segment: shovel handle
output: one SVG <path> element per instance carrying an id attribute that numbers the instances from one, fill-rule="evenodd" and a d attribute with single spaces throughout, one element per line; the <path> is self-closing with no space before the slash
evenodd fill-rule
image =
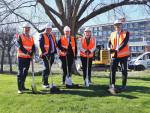
<path id="1" fill-rule="evenodd" d="M 51 64 L 50 63 L 51 57 L 48 59 L 47 55 L 46 57 L 47 59 L 49 64 L 49 68 L 51 76 L 52 88 L 53 86 L 53 82 L 51 70 Z"/>

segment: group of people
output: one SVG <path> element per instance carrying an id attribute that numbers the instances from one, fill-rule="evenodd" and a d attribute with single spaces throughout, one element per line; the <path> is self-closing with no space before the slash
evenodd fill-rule
<path id="1" fill-rule="evenodd" d="M 77 47 L 75 38 L 72 36 L 70 36 L 71 29 L 67 26 L 64 27 L 64 35 L 61 35 L 61 36 L 57 43 L 55 37 L 51 32 L 53 26 L 49 23 L 47 23 L 45 27 L 45 32 L 41 33 L 39 37 L 39 54 L 43 61 L 44 71 L 43 69 L 42 76 L 42 87 L 45 88 L 49 88 L 48 77 L 49 77 L 50 69 L 49 67 L 53 65 L 54 59 L 54 55 L 57 54 L 57 48 L 58 46 L 60 59 L 62 63 L 63 72 L 62 81 L 61 85 L 64 85 L 66 80 L 66 75 L 68 74 L 69 85 L 73 84 L 72 83 L 71 74 L 71 68 L 73 63 L 74 62 L 72 61 L 77 59 Z M 122 67 L 123 81 L 122 89 L 126 89 L 127 71 L 127 59 L 130 54 L 129 51 L 128 43 L 129 39 L 129 32 L 122 30 L 121 31 L 122 23 L 119 19 L 114 22 L 114 26 L 116 30 L 116 31 L 112 33 L 110 38 L 108 42 L 108 50 L 113 54 L 111 62 L 112 64 L 112 76 L 109 78 L 113 80 L 110 83 L 109 88 L 114 87 L 115 87 L 115 74 L 119 61 Z M 30 29 L 31 27 L 29 23 L 24 23 L 23 28 L 24 33 L 22 34 L 18 34 L 16 40 L 18 47 L 17 57 L 18 71 L 17 77 L 18 89 L 18 94 L 23 94 L 22 90 L 30 90 L 26 88 L 25 87 L 25 82 L 28 72 L 28 70 L 30 66 L 30 61 L 33 57 L 36 51 L 33 37 L 29 35 Z M 85 78 L 86 80 L 87 59 L 88 57 L 88 79 L 89 84 L 93 84 L 91 80 L 91 73 L 92 59 L 94 51 L 96 48 L 96 41 L 95 37 L 92 37 L 90 28 L 86 28 L 84 32 L 83 38 L 81 38 L 80 45 L 80 56 L 82 64 L 83 70 L 83 77 L 84 83 L 86 86 Z M 49 66 L 48 60 L 50 60 L 50 64 Z"/>

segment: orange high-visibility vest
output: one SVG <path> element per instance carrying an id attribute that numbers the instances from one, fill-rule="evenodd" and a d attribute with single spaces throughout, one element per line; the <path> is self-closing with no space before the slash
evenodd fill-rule
<path id="1" fill-rule="evenodd" d="M 127 44 L 121 51 L 117 51 L 117 57 L 119 58 L 123 57 L 128 56 L 130 55 L 129 48 L 128 44 L 129 42 Z M 112 32 L 111 35 L 111 49 L 116 49 L 117 45 L 117 33 L 116 32 Z M 127 31 L 125 31 L 123 30 L 120 35 L 119 38 L 118 42 L 118 46 L 120 46 L 123 42 L 126 37 Z M 112 55 L 113 58 L 115 54 L 115 51 Z M 130 38 L 130 34 L 129 32 L 129 36 Z"/>
<path id="2" fill-rule="evenodd" d="M 20 35 L 20 39 L 21 37 L 23 47 L 29 52 L 32 50 L 32 47 L 34 43 L 34 41 L 33 37 L 29 35 L 28 41 L 27 38 L 23 35 L 25 34 L 21 34 L 17 35 L 16 41 L 17 39 Z M 18 47 L 17 57 L 27 58 L 31 58 L 31 56 L 22 52 Z"/>
<path id="3" fill-rule="evenodd" d="M 60 38 L 61 42 L 61 46 L 67 49 L 68 49 L 68 42 L 65 36 L 61 36 L 61 40 Z M 75 56 L 75 44 L 74 37 L 70 36 L 71 41 L 71 45 L 73 52 L 74 58 Z M 67 52 L 59 50 L 59 55 L 62 56 L 66 56 Z"/>
<path id="4" fill-rule="evenodd" d="M 52 36 L 55 46 L 56 49 L 57 47 L 56 40 L 54 35 L 52 34 L 50 35 Z"/>
<path id="5" fill-rule="evenodd" d="M 49 39 L 47 35 L 46 34 L 46 33 L 41 34 L 44 36 L 44 47 L 47 53 L 48 53 L 50 44 L 49 43 Z M 39 54 L 45 56 L 45 54 L 43 54 L 41 48 L 39 46 Z"/>
<path id="6" fill-rule="evenodd" d="M 87 50 L 90 49 L 94 48 L 95 44 L 96 44 L 95 41 L 95 37 L 91 37 L 90 42 L 88 46 L 87 45 L 85 38 L 81 38 L 81 41 L 83 49 Z M 80 50 L 80 56 L 85 57 L 87 57 L 87 53 L 84 53 L 84 52 Z M 91 52 L 89 55 L 89 58 L 92 58 L 93 57 L 93 53 L 95 52 Z"/>

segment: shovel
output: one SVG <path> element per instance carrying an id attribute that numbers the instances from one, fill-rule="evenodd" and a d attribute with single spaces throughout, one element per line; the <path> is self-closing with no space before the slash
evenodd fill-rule
<path id="1" fill-rule="evenodd" d="M 37 89 L 35 84 L 34 83 L 34 67 L 33 60 L 33 56 L 32 58 L 32 71 L 33 81 L 33 85 L 31 85 L 31 86 L 33 93 L 37 93 Z"/>
<path id="2" fill-rule="evenodd" d="M 70 76 L 69 78 L 69 74 L 68 65 L 67 54 L 66 55 L 66 61 L 67 71 L 66 84 L 68 85 L 72 85 L 72 81 Z"/>
<path id="3" fill-rule="evenodd" d="M 51 79 L 52 85 L 49 85 L 50 89 L 54 86 L 56 87 L 56 84 L 53 84 L 53 82 L 51 70 L 51 63 L 50 65 L 51 56 L 49 60 L 48 57 L 46 57 L 48 61 L 49 65 L 50 75 L 51 73 Z"/>
<path id="4" fill-rule="evenodd" d="M 89 52 L 87 52 L 87 65 L 86 74 L 85 83 L 87 87 L 89 87 L 88 78 L 88 71 L 89 59 Z"/>
<path id="5" fill-rule="evenodd" d="M 111 61 L 112 57 L 111 56 L 110 61 L 110 83 L 108 91 L 113 94 L 117 94 L 121 92 L 117 90 L 112 83 L 112 59 Z M 111 55 L 111 54 L 110 53 L 110 55 Z"/>

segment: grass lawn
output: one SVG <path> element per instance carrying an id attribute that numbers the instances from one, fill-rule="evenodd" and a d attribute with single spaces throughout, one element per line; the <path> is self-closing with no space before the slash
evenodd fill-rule
<path id="1" fill-rule="evenodd" d="M 136 71 L 129 72 L 127 83 L 127 90 L 126 90 L 119 94 L 114 95 L 109 93 L 105 88 L 109 83 L 109 72 L 100 72 L 92 75 L 92 81 L 95 85 L 92 85 L 88 88 L 84 86 L 82 76 L 73 75 L 72 77 L 73 83 L 78 84 L 84 87 L 81 89 L 66 89 L 66 87 L 60 85 L 62 79 L 62 75 L 53 75 L 54 84 L 61 90 L 66 90 L 59 94 L 50 94 L 48 89 L 43 89 L 42 86 L 41 75 L 35 77 L 35 81 L 38 92 L 38 94 L 33 94 L 31 88 L 32 82 L 32 78 L 31 73 L 27 78 L 26 83 L 26 87 L 30 89 L 29 91 L 24 91 L 22 95 L 17 94 L 17 79 L 15 75 L 4 74 L 0 74 L 0 113 L 55 113 L 59 112 L 64 113 L 149 113 L 150 111 L 150 70 L 140 72 Z M 117 71 L 116 88 L 120 88 L 122 81 L 121 73 Z"/>

